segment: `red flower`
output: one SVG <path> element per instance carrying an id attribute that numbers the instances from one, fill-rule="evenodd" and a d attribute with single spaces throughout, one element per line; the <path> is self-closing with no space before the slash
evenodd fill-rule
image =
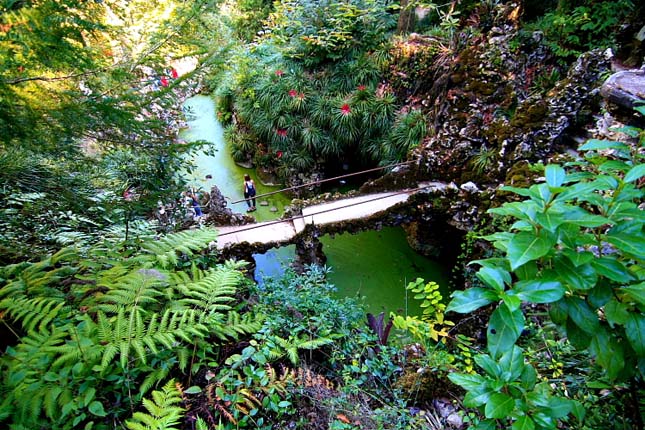
<path id="1" fill-rule="evenodd" d="M 284 72 L 281 70 L 279 69 L 275 71 L 275 75 L 279 77 L 283 76 Z"/>
<path id="2" fill-rule="evenodd" d="M 341 113 L 344 115 L 348 115 L 351 113 L 351 109 L 349 105 L 347 104 L 343 104 L 340 109 L 341 109 Z"/>
<path id="3" fill-rule="evenodd" d="M 364 85 L 360 85 L 357 87 L 358 91 L 364 91 L 366 88 L 366 86 Z"/>
<path id="4" fill-rule="evenodd" d="M 276 132 L 278 136 L 285 137 L 287 136 L 287 130 L 285 129 L 276 129 L 278 130 Z"/>
<path id="5" fill-rule="evenodd" d="M 298 94 L 298 92 L 294 89 L 290 89 L 288 93 L 291 98 L 292 96 L 292 98 L 297 96 Z"/>
<path id="6" fill-rule="evenodd" d="M 298 94 L 298 98 L 301 100 L 303 100 L 305 98 L 305 94 L 301 92 L 301 93 Z"/>
<path id="7" fill-rule="evenodd" d="M 276 155 L 278 159 L 282 157 L 283 156 L 283 152 L 282 151 L 278 151 L 277 150 Z"/>

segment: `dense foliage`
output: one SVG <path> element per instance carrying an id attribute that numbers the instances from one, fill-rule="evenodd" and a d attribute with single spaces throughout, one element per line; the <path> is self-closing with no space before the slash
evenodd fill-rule
<path id="1" fill-rule="evenodd" d="M 235 158 L 241 161 L 251 159 L 260 166 L 273 168 L 283 177 L 289 177 L 292 172 L 305 172 L 319 167 L 328 168 L 354 158 L 356 167 L 379 162 L 385 164 L 403 159 L 410 148 L 420 143 L 426 132 L 425 120 L 419 112 L 403 110 L 393 93 L 379 84 L 389 58 L 389 41 L 396 24 L 395 16 L 388 8 L 388 2 L 356 0 L 348 2 L 315 2 L 305 1 L 279 2 L 270 16 L 262 36 L 233 57 L 233 68 L 219 85 L 220 113 L 226 119 L 233 112 L 237 121 L 227 135 Z"/>
<path id="2" fill-rule="evenodd" d="M 558 429 L 558 419 L 566 417 L 571 411 L 582 423 L 584 415 L 580 403 L 551 395 L 549 384 L 537 381 L 535 368 L 527 362 L 523 350 L 516 345 L 526 327 L 525 304 L 549 304 L 550 316 L 574 347 L 588 351 L 609 381 L 630 381 L 636 386 L 642 383 L 645 373 L 645 302 L 644 298 L 645 222 L 641 205 L 645 196 L 640 183 L 645 174 L 642 149 L 645 144 L 645 132 L 628 126 L 621 131 L 636 140 L 630 144 L 604 140 L 590 140 L 579 148 L 586 156 L 567 164 L 567 169 L 553 163 L 545 167 L 545 183 L 535 184 L 527 189 L 512 187 L 503 188 L 526 198 L 489 211 L 494 214 L 513 218 L 510 229 L 486 237 L 501 252 L 501 256 L 472 262 L 480 266 L 476 274 L 482 285 L 455 294 L 447 310 L 468 313 L 493 303 L 499 303 L 490 317 L 487 330 L 487 354 L 476 355 L 475 361 L 485 373 L 481 375 L 455 374 L 449 378 L 469 391 L 464 401 L 467 406 L 483 408 L 484 417 L 477 428 L 494 428 L 500 421 L 517 428 Z"/>
<path id="3" fill-rule="evenodd" d="M 0 174 L 2 204 L 0 208 L 0 262 L 14 262 L 26 255 L 36 257 L 67 243 L 87 244 L 113 231 L 116 224 L 125 225 L 147 214 L 161 201 L 175 198 L 183 183 L 176 173 L 184 163 L 183 154 L 192 148 L 188 145 L 176 145 L 176 105 L 183 89 L 181 82 L 173 82 L 173 88 L 155 92 L 153 82 L 161 76 L 172 58 L 189 54 L 192 46 L 173 37 L 187 27 L 204 2 L 179 9 L 173 1 L 152 11 L 146 1 L 129 2 L 126 8 L 118 2 L 45 1 L 41 2 L 5 2 L 0 8 Z M 128 189 L 136 190 L 136 199 L 125 201 L 122 194 Z"/>

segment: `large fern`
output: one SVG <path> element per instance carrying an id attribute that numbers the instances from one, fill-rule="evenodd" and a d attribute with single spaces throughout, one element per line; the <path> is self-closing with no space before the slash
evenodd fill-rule
<path id="1" fill-rule="evenodd" d="M 179 270 L 176 264 L 208 246 L 215 237 L 214 231 L 199 231 L 176 234 L 142 244 L 142 252 L 134 255 L 103 247 L 89 250 L 87 259 L 82 259 L 69 249 L 37 263 L 15 265 L 0 269 L 0 317 L 28 333 L 0 359 L 2 375 L 3 412 L 0 417 L 11 424 L 37 428 L 48 422 L 58 428 L 74 428 L 107 414 L 124 414 L 124 409 L 105 410 L 103 405 L 118 403 L 127 397 L 134 408 L 144 394 L 156 385 L 165 383 L 171 374 L 192 368 L 195 351 L 217 351 L 217 339 L 228 340 L 259 330 L 260 324 L 253 315 L 241 315 L 233 310 L 238 287 L 244 279 L 239 270 L 244 264 L 231 263 L 204 271 L 193 265 L 186 271 Z"/>
<path id="2" fill-rule="evenodd" d="M 126 421 L 127 428 L 131 430 L 174 430 L 180 428 L 180 421 L 185 412 L 184 408 L 178 405 L 182 402 L 181 393 L 174 380 L 170 380 L 163 386 L 162 390 L 152 392 L 152 400 L 148 399 L 143 399 L 143 404 L 147 412 L 135 412 L 130 420 Z"/>

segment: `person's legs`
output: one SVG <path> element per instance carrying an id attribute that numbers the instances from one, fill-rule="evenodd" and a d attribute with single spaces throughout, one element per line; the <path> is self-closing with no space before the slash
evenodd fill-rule
<path id="1" fill-rule="evenodd" d="M 249 194 L 245 192 L 244 195 L 245 200 L 248 206 L 247 212 L 251 211 L 253 206 L 252 205 L 250 197 L 249 199 Z"/>

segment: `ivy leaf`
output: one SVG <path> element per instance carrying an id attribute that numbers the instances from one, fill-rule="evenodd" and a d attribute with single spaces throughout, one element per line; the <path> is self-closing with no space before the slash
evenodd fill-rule
<path id="1" fill-rule="evenodd" d="M 624 178 L 625 183 L 626 182 L 632 182 L 637 180 L 644 176 L 645 176 L 645 164 L 638 164 L 630 169 L 626 174 Z"/>
<path id="2" fill-rule="evenodd" d="M 520 417 L 512 424 L 511 430 L 534 430 L 535 428 L 535 424 L 531 418 L 525 415 Z"/>
<path id="3" fill-rule="evenodd" d="M 493 357 L 500 357 L 506 351 L 510 350 L 513 346 L 524 328 L 524 324 L 525 320 L 521 309 L 517 309 L 512 312 L 505 304 L 501 304 L 492 314 L 489 323 L 487 336 L 488 344 L 488 349 L 491 353 Z"/>
<path id="4" fill-rule="evenodd" d="M 475 287 L 462 291 L 456 291 L 452 293 L 452 298 L 453 298 L 446 309 L 446 312 L 452 311 L 460 313 L 468 313 L 487 305 L 497 300 L 498 298 L 496 294 L 492 291 L 484 288 Z"/>
<path id="5" fill-rule="evenodd" d="M 628 318 L 625 324 L 625 329 L 626 335 L 632 347 L 639 357 L 645 357 L 645 316 L 641 315 L 642 314 L 631 313 Z"/>
<path id="6" fill-rule="evenodd" d="M 515 400 L 511 397 L 505 394 L 500 393 L 496 393 L 491 395 L 489 400 L 486 405 L 484 413 L 487 418 L 492 418 L 497 419 L 506 418 L 510 415 L 514 408 Z"/>
<path id="7" fill-rule="evenodd" d="M 535 303 L 549 303 L 554 302 L 562 298 L 565 292 L 565 289 L 559 281 L 549 281 L 534 280 L 530 281 L 521 281 L 516 283 L 513 287 L 513 291 L 521 300 Z"/>
<path id="8" fill-rule="evenodd" d="M 508 244 L 507 255 L 510 261 L 512 271 L 529 261 L 535 260 L 547 254 L 552 248 L 556 241 L 551 237 L 544 234 L 537 236 L 530 232 L 520 232 L 514 236 Z"/>
<path id="9" fill-rule="evenodd" d="M 552 187 L 560 187 L 564 182 L 566 175 L 565 170 L 561 166 L 557 165 L 550 164 L 546 166 L 545 173 L 546 180 L 548 185 Z"/>

